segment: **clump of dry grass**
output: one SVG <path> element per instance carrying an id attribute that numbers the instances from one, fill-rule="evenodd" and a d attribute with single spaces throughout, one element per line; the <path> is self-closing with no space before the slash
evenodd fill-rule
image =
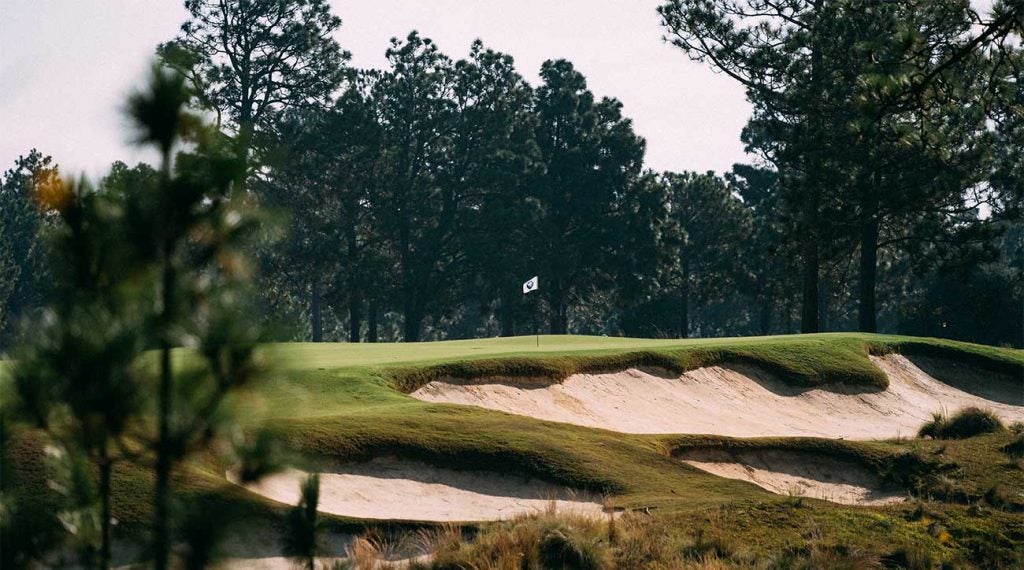
<path id="1" fill-rule="evenodd" d="M 392 560 L 400 557 L 399 552 L 403 549 L 399 541 L 393 540 L 375 532 L 356 538 L 350 546 L 346 549 L 347 567 L 360 570 L 397 570 L 401 566 Z"/>
<path id="2" fill-rule="evenodd" d="M 430 564 L 425 567 L 437 569 L 460 568 L 484 570 L 506 570 L 556 568 L 571 570 L 602 570 L 610 568 L 610 543 L 607 522 L 569 512 L 559 513 L 552 506 L 546 512 L 517 518 L 509 521 L 494 524 L 481 530 L 472 541 L 465 540 L 461 533 L 452 528 L 439 530 L 427 536 L 424 545 L 432 548 Z"/>

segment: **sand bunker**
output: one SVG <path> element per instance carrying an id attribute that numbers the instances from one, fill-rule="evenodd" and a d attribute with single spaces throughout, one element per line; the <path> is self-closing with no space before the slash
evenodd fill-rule
<path id="1" fill-rule="evenodd" d="M 318 511 L 363 519 L 394 519 L 424 521 L 482 521 L 507 519 L 520 515 L 541 512 L 553 506 L 558 510 L 598 516 L 603 512 L 601 498 L 541 481 L 497 473 L 464 471 L 438 468 L 422 463 L 392 458 L 378 458 L 368 462 L 343 466 L 320 474 L 320 495 Z M 300 483 L 307 477 L 306 473 L 295 469 L 262 479 L 259 483 L 247 486 L 250 490 L 282 503 L 296 505 L 300 497 Z"/>
<path id="2" fill-rule="evenodd" d="M 903 501 L 904 494 L 895 489 L 887 489 L 882 486 L 877 476 L 862 466 L 852 462 L 805 452 L 784 450 L 746 450 L 694 449 L 676 455 L 684 462 L 705 471 L 722 477 L 746 481 L 777 494 L 815 498 L 850 505 L 882 505 Z"/>
<path id="3" fill-rule="evenodd" d="M 562 383 L 545 386 L 518 386 L 507 383 L 473 383 L 456 380 L 431 382 L 411 395 L 425 401 L 470 405 L 543 419 L 630 433 L 676 433 L 711 434 L 738 437 L 777 436 L 808 436 L 857 439 L 879 439 L 915 435 L 918 428 L 937 411 L 952 413 L 969 405 L 990 409 L 1007 422 L 1024 421 L 1024 407 L 1004 403 L 1012 400 L 1012 394 L 993 395 L 989 389 L 987 399 L 936 380 L 902 355 L 870 357 L 889 377 L 890 386 L 884 391 L 869 387 L 829 386 L 805 391 L 793 388 L 749 366 L 713 366 L 692 370 L 679 377 L 667 377 L 653 372 L 633 369 L 615 373 L 573 375 Z M 1003 378 L 997 382 L 1012 393 L 1013 383 Z"/>

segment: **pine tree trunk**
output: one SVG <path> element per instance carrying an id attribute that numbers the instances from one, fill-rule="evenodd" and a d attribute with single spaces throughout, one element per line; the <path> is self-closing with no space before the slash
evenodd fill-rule
<path id="1" fill-rule="evenodd" d="M 879 226 L 877 215 L 873 214 L 862 222 L 860 240 L 859 295 L 858 318 L 860 332 L 877 332 L 876 286 L 877 276 L 877 261 Z"/>
<path id="2" fill-rule="evenodd" d="M 406 302 L 403 313 L 404 319 L 403 325 L 404 329 L 403 334 L 403 340 L 406 342 L 418 342 L 420 338 L 421 327 L 423 318 L 418 309 L 414 300 L 410 299 Z"/>
<path id="3" fill-rule="evenodd" d="M 507 295 L 505 298 L 501 300 L 501 307 L 499 311 L 499 317 L 501 329 L 501 336 L 506 337 L 514 336 L 514 315 L 512 303 Z"/>
<path id="4" fill-rule="evenodd" d="M 809 116 L 809 137 L 805 137 L 807 168 L 805 182 L 807 195 L 803 196 L 804 208 L 801 214 L 801 224 L 805 233 L 802 254 L 803 267 L 802 275 L 801 333 L 815 333 L 820 330 L 819 313 L 819 276 L 820 272 L 819 243 L 819 212 L 823 180 L 819 144 L 823 127 L 820 113 L 813 104 Z M 820 102 L 824 90 L 822 72 L 822 57 L 821 50 L 817 45 L 817 37 L 813 31 L 811 50 L 811 97 L 817 97 Z M 813 4 L 815 15 L 823 8 L 823 0 L 815 0 Z"/>
<path id="5" fill-rule="evenodd" d="M 311 289 L 311 294 L 310 317 L 312 342 L 318 343 L 323 341 L 322 308 L 321 287 L 318 279 L 314 279 Z"/>
<path id="6" fill-rule="evenodd" d="M 550 298 L 551 305 L 550 328 L 551 334 L 566 334 L 567 327 L 566 318 L 566 312 L 564 298 L 564 294 L 559 284 L 555 283 Z"/>
<path id="7" fill-rule="evenodd" d="M 247 182 L 250 151 L 254 134 L 255 128 L 250 118 L 243 117 L 240 122 L 236 153 L 240 165 L 238 177 L 235 183 L 236 189 L 240 195 L 244 195 L 247 191 Z"/>
<path id="8" fill-rule="evenodd" d="M 170 478 L 172 462 L 171 449 L 170 416 L 172 408 L 172 374 L 170 334 L 170 326 L 175 312 L 173 299 L 176 280 L 175 271 L 170 258 L 173 244 L 165 244 L 165 254 L 162 287 L 161 337 L 160 344 L 160 372 L 158 414 L 158 440 L 154 495 L 154 569 L 159 570 L 167 570 L 170 552 Z"/>
<path id="9" fill-rule="evenodd" d="M 688 338 L 690 330 L 690 292 L 691 286 L 687 256 L 684 255 L 681 264 L 681 272 L 680 303 L 679 338 Z"/>
<path id="10" fill-rule="evenodd" d="M 785 306 L 785 313 L 786 327 L 785 331 L 788 335 L 797 332 L 796 323 L 794 317 L 795 312 L 793 305 L 793 295 L 787 295 Z"/>
<path id="11" fill-rule="evenodd" d="M 378 317 L 379 308 L 376 300 L 369 302 L 368 315 L 367 343 L 377 343 L 378 341 L 379 330 Z"/>
<path id="12" fill-rule="evenodd" d="M 812 196 L 807 197 L 803 215 L 803 225 L 805 233 L 802 255 L 803 266 L 802 273 L 801 333 L 815 333 L 819 331 L 819 258 L 819 248 L 817 230 L 817 188 L 810 188 Z"/>
<path id="13" fill-rule="evenodd" d="M 828 283 L 826 279 L 822 279 L 819 275 L 818 302 L 818 312 L 819 332 L 824 332 L 829 330 L 828 306 L 829 292 Z"/>
<path id="14" fill-rule="evenodd" d="M 773 311 L 772 300 L 769 296 L 762 300 L 759 316 L 759 331 L 762 336 L 769 335 L 771 331 Z"/>
<path id="15" fill-rule="evenodd" d="M 362 315 L 361 316 L 362 301 L 355 291 L 350 293 L 349 304 L 349 341 L 352 343 L 358 343 L 361 339 Z"/>

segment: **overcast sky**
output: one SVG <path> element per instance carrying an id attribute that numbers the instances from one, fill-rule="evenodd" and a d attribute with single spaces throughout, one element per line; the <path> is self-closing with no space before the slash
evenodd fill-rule
<path id="1" fill-rule="evenodd" d="M 738 136 L 750 112 L 741 89 L 731 80 L 689 60 L 682 52 L 663 43 L 654 0 L 332 0 L 334 12 L 344 20 L 336 40 L 351 53 L 356 67 L 382 67 L 389 38 L 405 36 L 412 28 L 435 40 L 443 51 L 455 59 L 466 56 L 474 38 L 513 56 L 521 73 L 534 85 L 542 61 L 566 57 L 585 74 L 594 93 L 620 98 L 638 133 L 648 140 L 647 165 L 657 170 L 728 170 L 734 162 L 746 160 Z M 122 110 L 125 95 L 139 83 L 158 43 L 174 37 L 186 14 L 179 0 L 0 0 L 0 171 L 11 167 L 15 158 L 34 147 L 56 159 L 65 172 L 98 176 L 114 159 L 129 162 L 149 158 L 131 147 Z"/>

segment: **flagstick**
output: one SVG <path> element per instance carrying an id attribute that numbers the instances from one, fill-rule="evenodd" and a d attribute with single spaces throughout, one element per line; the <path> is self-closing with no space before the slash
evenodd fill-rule
<path id="1" fill-rule="evenodd" d="M 540 303 L 539 298 L 535 303 L 535 310 L 534 323 L 536 347 L 539 348 L 539 324 L 538 320 Z M 527 295 L 532 292 L 536 291 L 538 284 L 538 277 L 536 276 L 523 284 L 523 294 Z"/>

